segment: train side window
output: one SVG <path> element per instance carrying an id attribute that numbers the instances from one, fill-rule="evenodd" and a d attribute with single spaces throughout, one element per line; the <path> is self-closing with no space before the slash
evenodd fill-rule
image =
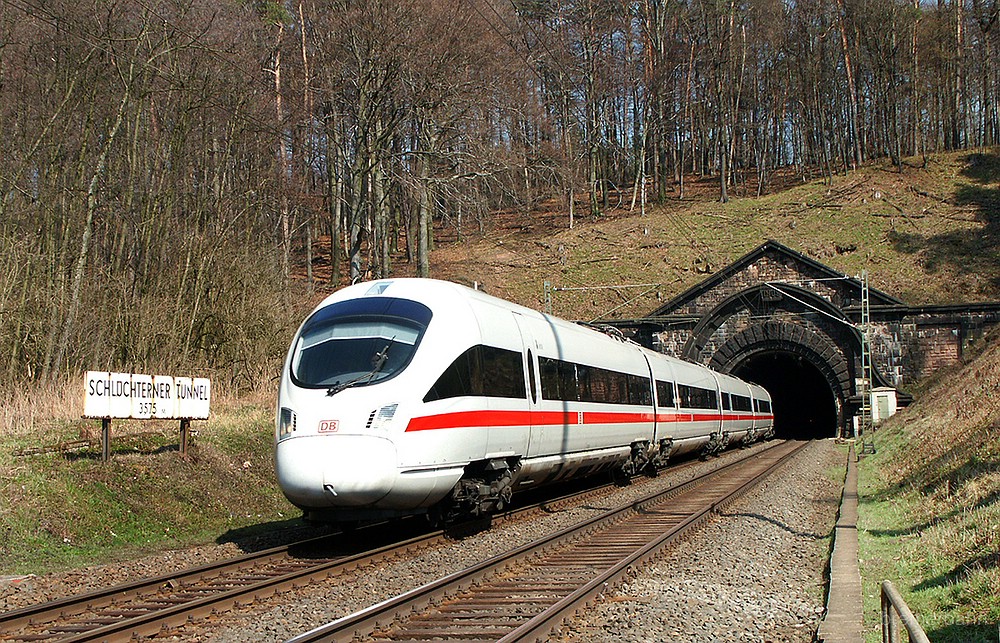
<path id="1" fill-rule="evenodd" d="M 535 370 L 532 351 L 528 349 L 527 356 L 527 363 L 529 382 L 529 393 L 532 403 L 537 402 Z"/>
<path id="2" fill-rule="evenodd" d="M 769 401 L 757 399 L 755 401 L 757 407 L 757 411 L 761 413 L 771 413 L 771 406 Z"/>
<path id="3" fill-rule="evenodd" d="M 486 346 L 480 346 L 481 362 L 481 370 L 478 375 L 481 382 L 481 394 L 491 397 L 516 398 L 525 399 L 525 384 L 521 352 Z"/>
<path id="4" fill-rule="evenodd" d="M 596 367 L 538 356 L 542 399 L 546 400 L 575 401 L 614 404 L 651 405 L 651 381 L 644 377 Z"/>
<path id="5" fill-rule="evenodd" d="M 675 408 L 674 391 L 674 386 L 672 382 L 656 380 L 657 406 L 660 408 Z"/>
<path id="6" fill-rule="evenodd" d="M 580 401 L 589 402 L 617 404 L 636 404 L 633 398 L 641 393 L 631 381 L 632 376 L 611 370 L 577 364 L 576 368 Z"/>
<path id="7" fill-rule="evenodd" d="M 424 403 L 442 399 L 472 395 L 474 388 L 472 380 L 474 369 L 472 362 L 476 360 L 478 353 L 476 346 L 466 351 L 453 361 L 437 380 L 423 398 Z"/>
<path id="8" fill-rule="evenodd" d="M 559 387 L 561 394 L 560 400 L 579 401 L 579 389 L 576 366 L 572 362 L 559 361 L 557 366 L 558 368 Z"/>
<path id="9" fill-rule="evenodd" d="M 719 405 L 718 396 L 715 390 L 682 384 L 678 384 L 678 392 L 681 407 L 686 408 L 709 409 L 718 409 Z"/>
<path id="10" fill-rule="evenodd" d="M 649 379 L 638 375 L 628 375 L 629 404 L 648 406 L 652 404 L 652 400 L 651 383 Z"/>
<path id="11" fill-rule="evenodd" d="M 723 410 L 732 410 L 730 394 L 723 391 L 722 396 L 722 406 Z"/>
<path id="12" fill-rule="evenodd" d="M 565 401 L 577 399 L 577 386 L 574 364 L 551 358 L 539 357 L 540 380 L 542 397 L 547 400 L 561 400 Z"/>
<path id="13" fill-rule="evenodd" d="M 602 375 L 599 369 L 582 365 L 575 365 L 577 394 L 573 399 L 578 399 L 579 401 L 592 402 L 598 401 L 602 399 L 607 395 L 608 389 L 608 383 Z"/>
<path id="14" fill-rule="evenodd" d="M 592 369 L 594 382 L 596 385 L 592 391 L 592 395 L 588 401 L 616 404 L 623 404 L 628 402 L 628 394 L 627 379 L 623 374 L 604 369 Z"/>
<path id="15" fill-rule="evenodd" d="M 751 398 L 746 396 L 734 395 L 732 397 L 734 410 L 748 412 L 753 411 Z"/>
<path id="16" fill-rule="evenodd" d="M 457 358 L 442 374 L 424 397 L 424 402 L 463 396 L 480 396 L 525 399 L 525 384 L 521 353 L 489 346 L 479 345 L 467 350 Z"/>

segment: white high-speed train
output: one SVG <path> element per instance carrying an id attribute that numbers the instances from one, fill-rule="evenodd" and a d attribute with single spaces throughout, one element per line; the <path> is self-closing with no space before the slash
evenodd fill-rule
<path id="1" fill-rule="evenodd" d="M 295 335 L 282 371 L 276 422 L 276 472 L 284 495 L 312 519 L 342 521 L 370 520 L 426 512 L 437 520 L 501 510 L 517 490 L 609 470 L 622 483 L 640 471 L 652 472 L 674 454 L 696 450 L 713 453 L 730 445 L 770 437 L 774 429 L 770 395 L 763 388 L 653 351 L 583 325 L 567 322 L 453 283 L 426 279 L 393 279 L 352 285 L 329 296 L 309 315 Z"/>

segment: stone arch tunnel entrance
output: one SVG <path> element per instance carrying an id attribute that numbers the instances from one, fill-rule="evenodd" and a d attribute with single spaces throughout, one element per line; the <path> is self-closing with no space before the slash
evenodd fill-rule
<path id="1" fill-rule="evenodd" d="M 867 280 L 847 275 L 771 239 L 676 296 L 640 319 L 600 321 L 627 331 L 637 342 L 656 350 L 764 385 L 773 397 L 777 433 L 784 437 L 807 439 L 857 435 L 857 427 L 861 423 L 862 393 L 868 386 L 897 388 L 897 403 L 903 407 L 912 400 L 904 388 L 945 365 L 959 363 L 966 347 L 983 336 L 986 329 L 1000 324 L 1000 302 L 910 306 L 891 295 L 868 286 Z M 866 373 L 866 346 L 870 374 Z"/>
<path id="2" fill-rule="evenodd" d="M 775 419 L 775 433 L 777 437 L 788 439 L 816 439 L 833 437 L 838 434 L 839 425 L 838 400 L 826 378 L 817 367 L 802 357 L 789 352 L 774 351 L 759 353 L 741 362 L 731 371 L 733 375 L 758 384 L 767 389 L 772 396 L 772 402 Z"/>
<path id="3" fill-rule="evenodd" d="M 709 333 L 716 334 L 711 325 L 706 324 L 702 335 L 695 333 L 686 347 L 691 355 L 709 353 L 708 365 L 713 368 L 759 384 L 770 392 L 775 418 L 775 434 L 790 439 L 814 439 L 841 436 L 847 423 L 848 404 L 853 394 L 851 363 L 854 359 L 856 345 L 849 333 L 834 326 L 829 334 L 816 326 L 809 328 L 792 321 L 773 319 L 750 324 L 707 351 L 700 350 L 698 346 L 710 343 Z"/>

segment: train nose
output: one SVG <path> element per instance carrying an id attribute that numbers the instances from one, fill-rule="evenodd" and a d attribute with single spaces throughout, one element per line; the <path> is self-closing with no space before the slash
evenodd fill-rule
<path id="1" fill-rule="evenodd" d="M 279 485 L 290 502 L 302 508 L 361 507 L 371 505 L 383 498 L 391 491 L 396 475 L 396 450 L 392 442 L 381 437 L 356 435 L 334 435 L 330 436 L 307 436 L 287 438 L 276 445 L 275 462 Z"/>

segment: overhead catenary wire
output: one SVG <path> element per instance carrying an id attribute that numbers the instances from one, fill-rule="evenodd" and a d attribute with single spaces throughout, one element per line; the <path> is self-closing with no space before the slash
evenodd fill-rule
<path id="1" fill-rule="evenodd" d="M 633 298 L 608 311 L 606 311 L 605 316 L 609 315 L 624 307 L 629 305 L 643 298 L 653 292 L 660 287 L 660 284 L 648 284 L 652 287 Z M 590 320 L 590 324 L 600 319 L 600 317 Z"/>
<path id="2" fill-rule="evenodd" d="M 646 283 L 644 284 L 633 284 L 613 285 L 591 286 L 563 287 L 553 287 L 552 291 L 576 291 L 593 290 L 616 289 L 638 288 L 647 287 L 658 287 L 662 284 L 656 283 Z"/>
<path id="3" fill-rule="evenodd" d="M 780 293 L 784 296 L 812 310 L 816 313 L 829 318 L 839 323 L 843 324 L 852 328 L 857 328 L 849 320 L 835 316 L 830 313 L 819 308 L 814 305 L 799 298 L 782 289 L 778 288 L 776 284 L 783 284 L 783 282 L 765 282 L 764 285 Z"/>

